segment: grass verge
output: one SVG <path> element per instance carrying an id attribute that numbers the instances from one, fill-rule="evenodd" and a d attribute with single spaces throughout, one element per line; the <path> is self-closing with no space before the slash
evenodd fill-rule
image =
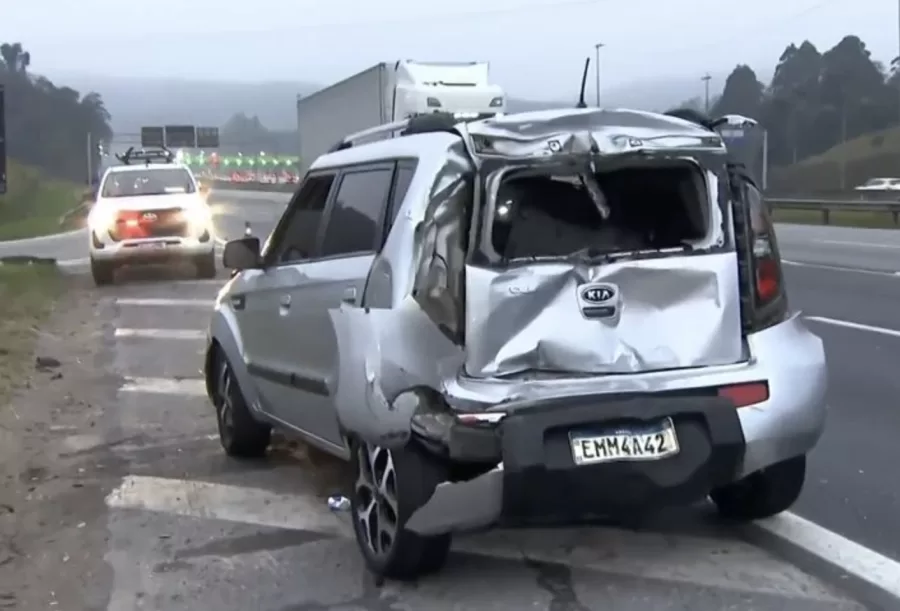
<path id="1" fill-rule="evenodd" d="M 55 301 L 61 293 L 64 280 L 54 265 L 0 265 L 0 406 L 5 405 L 12 391 L 21 381 L 23 376 L 33 365 L 33 353 L 38 328 L 51 312 Z"/>
<path id="2" fill-rule="evenodd" d="M 888 212 L 877 212 L 831 211 L 828 225 L 850 227 L 900 229 L 894 222 L 892 214 Z M 774 210 L 773 215 L 775 222 L 816 225 L 823 225 L 823 216 L 821 212 L 809 210 Z"/>
<path id="3" fill-rule="evenodd" d="M 0 240 L 9 240 L 27 238 L 55 233 L 61 231 L 60 221 L 64 214 L 78 204 L 83 190 L 77 185 L 45 178 L 39 171 L 10 161 L 8 169 L 8 193 L 0 196 Z"/>

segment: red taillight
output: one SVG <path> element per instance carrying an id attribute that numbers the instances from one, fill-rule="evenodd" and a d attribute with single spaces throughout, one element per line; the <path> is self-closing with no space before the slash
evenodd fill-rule
<path id="1" fill-rule="evenodd" d="M 737 409 L 739 408 L 763 402 L 769 399 L 769 388 L 767 382 L 752 382 L 719 387 L 718 392 L 719 396 L 731 399 Z"/>
<path id="2" fill-rule="evenodd" d="M 757 191 L 752 189 L 749 199 L 753 263 L 756 294 L 756 302 L 758 306 L 767 305 L 782 294 L 782 278 L 779 258 L 775 244 L 774 226 L 768 213 L 768 209 Z"/>
<path id="3" fill-rule="evenodd" d="M 756 285 L 758 300 L 761 303 L 766 303 L 771 301 L 778 296 L 780 289 L 780 274 L 778 262 L 771 256 L 756 257 Z"/>
<path id="4" fill-rule="evenodd" d="M 116 217 L 115 226 L 116 232 L 120 237 L 120 239 L 138 239 L 146 237 L 146 232 L 142 226 L 141 217 L 142 212 L 136 211 L 120 211 Z"/>

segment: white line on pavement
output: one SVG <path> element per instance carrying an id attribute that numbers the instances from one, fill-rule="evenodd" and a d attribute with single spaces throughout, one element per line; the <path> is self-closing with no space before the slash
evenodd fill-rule
<path id="1" fill-rule="evenodd" d="M 117 328 L 115 331 L 115 338 L 167 339 L 178 340 L 200 340 L 205 339 L 206 334 L 203 330 L 187 329 L 164 329 L 142 328 L 138 329 L 132 328 Z"/>
<path id="2" fill-rule="evenodd" d="M 786 512 L 775 517 L 755 523 L 760 527 L 813 555 L 823 559 L 856 578 L 879 588 L 895 597 L 900 598 L 900 563 L 897 562 L 794 514 Z"/>
<path id="3" fill-rule="evenodd" d="M 891 329 L 836 319 L 818 316 L 805 316 L 805 319 L 825 324 L 881 334 L 896 337 L 900 337 L 900 330 Z"/>
<path id="4" fill-rule="evenodd" d="M 110 493 L 106 499 L 107 505 L 115 508 L 138 509 L 175 514 L 187 517 L 224 520 L 280 528 L 317 531 L 339 535 L 347 533 L 347 526 L 337 517 L 326 509 L 324 500 L 296 495 L 278 494 L 261 489 L 205 482 L 146 476 L 126 476 L 121 485 Z"/>
<path id="5" fill-rule="evenodd" d="M 843 272 L 873 275 L 887 277 L 895 277 L 900 276 L 900 272 L 892 271 L 884 271 L 868 270 L 856 268 L 836 266 L 822 264 L 818 264 L 788 260 L 782 260 L 783 264 L 790 266 L 818 269 Z"/>
<path id="6" fill-rule="evenodd" d="M 870 243 L 834 240 L 817 240 L 818 243 L 846 246 L 869 248 L 877 248 L 895 250 L 900 250 L 900 245 L 893 244 L 893 245 L 878 243 Z"/>
<path id="7" fill-rule="evenodd" d="M 198 378 L 177 379 L 137 377 L 133 378 L 127 378 L 119 390 L 121 392 L 163 394 L 203 397 L 207 395 L 205 380 Z"/>
<path id="8" fill-rule="evenodd" d="M 211 308 L 215 304 L 215 300 L 197 299 L 161 298 L 116 298 L 115 304 L 125 306 L 142 306 L 157 307 L 162 306 Z"/>
<path id="9" fill-rule="evenodd" d="M 76 267 L 89 264 L 90 262 L 89 256 L 84 258 L 61 260 L 57 260 L 57 265 L 63 267 Z"/>

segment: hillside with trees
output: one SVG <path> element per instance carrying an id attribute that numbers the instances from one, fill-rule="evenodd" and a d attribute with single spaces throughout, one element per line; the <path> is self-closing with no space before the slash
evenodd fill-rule
<path id="1" fill-rule="evenodd" d="M 19 43 L 5 43 L 0 46 L 0 81 L 5 87 L 7 156 L 16 162 L 39 169 L 44 175 L 68 181 L 84 183 L 87 179 L 88 133 L 97 142 L 111 138 L 110 117 L 99 94 L 91 91 L 83 95 L 69 87 L 56 85 L 48 79 L 30 72 L 31 56 Z"/>
<path id="2" fill-rule="evenodd" d="M 753 69 L 741 64 L 732 71 L 712 109 L 713 114 L 736 113 L 757 119 L 769 132 L 769 162 L 772 169 L 770 186 L 776 190 L 796 190 L 817 191 L 846 188 L 862 182 L 881 169 L 895 168 L 888 176 L 900 176 L 900 149 L 882 150 L 886 140 L 877 133 L 900 122 L 900 77 L 898 61 L 886 66 L 873 59 L 864 42 L 851 34 L 823 53 L 808 41 L 787 46 L 780 57 L 769 85 L 761 83 Z M 831 148 L 860 137 L 867 137 L 872 146 L 865 156 L 889 156 L 872 168 L 872 162 L 849 158 L 824 166 L 812 161 Z"/>

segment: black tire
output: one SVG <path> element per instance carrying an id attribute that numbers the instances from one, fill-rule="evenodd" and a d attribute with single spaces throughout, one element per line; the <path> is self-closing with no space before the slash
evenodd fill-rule
<path id="1" fill-rule="evenodd" d="M 750 521 L 771 517 L 789 509 L 797 500 L 801 494 L 805 479 L 806 467 L 806 456 L 802 455 L 781 462 L 749 475 L 741 480 L 713 491 L 710 495 L 721 516 L 729 520 Z"/>
<path id="2" fill-rule="evenodd" d="M 95 284 L 97 287 L 111 285 L 114 281 L 115 266 L 110 262 L 98 261 L 92 258 L 90 262 L 92 276 Z"/>
<path id="3" fill-rule="evenodd" d="M 441 570 L 447 561 L 452 540 L 451 533 L 429 536 L 422 536 L 404 528 L 411 515 L 431 497 L 436 486 L 446 480 L 447 470 L 445 466 L 414 445 L 391 451 L 395 475 L 394 486 L 397 507 L 396 534 L 388 550 L 377 555 L 370 546 L 366 528 L 359 512 L 365 501 L 359 491 L 360 474 L 363 462 L 368 456 L 368 446 L 354 442 L 351 446 L 354 481 L 350 495 L 353 527 L 358 546 L 369 570 L 379 577 L 409 582 Z"/>
<path id="4" fill-rule="evenodd" d="M 237 380 L 234 376 L 227 358 L 220 351 L 215 358 L 214 403 L 220 442 L 227 455 L 243 459 L 254 459 L 264 457 L 271 440 L 271 427 L 256 420 L 249 410 Z"/>
<path id="5" fill-rule="evenodd" d="M 216 269 L 215 252 L 213 251 L 206 255 L 201 255 L 196 258 L 195 262 L 197 277 L 201 279 L 211 279 L 216 277 Z"/>

